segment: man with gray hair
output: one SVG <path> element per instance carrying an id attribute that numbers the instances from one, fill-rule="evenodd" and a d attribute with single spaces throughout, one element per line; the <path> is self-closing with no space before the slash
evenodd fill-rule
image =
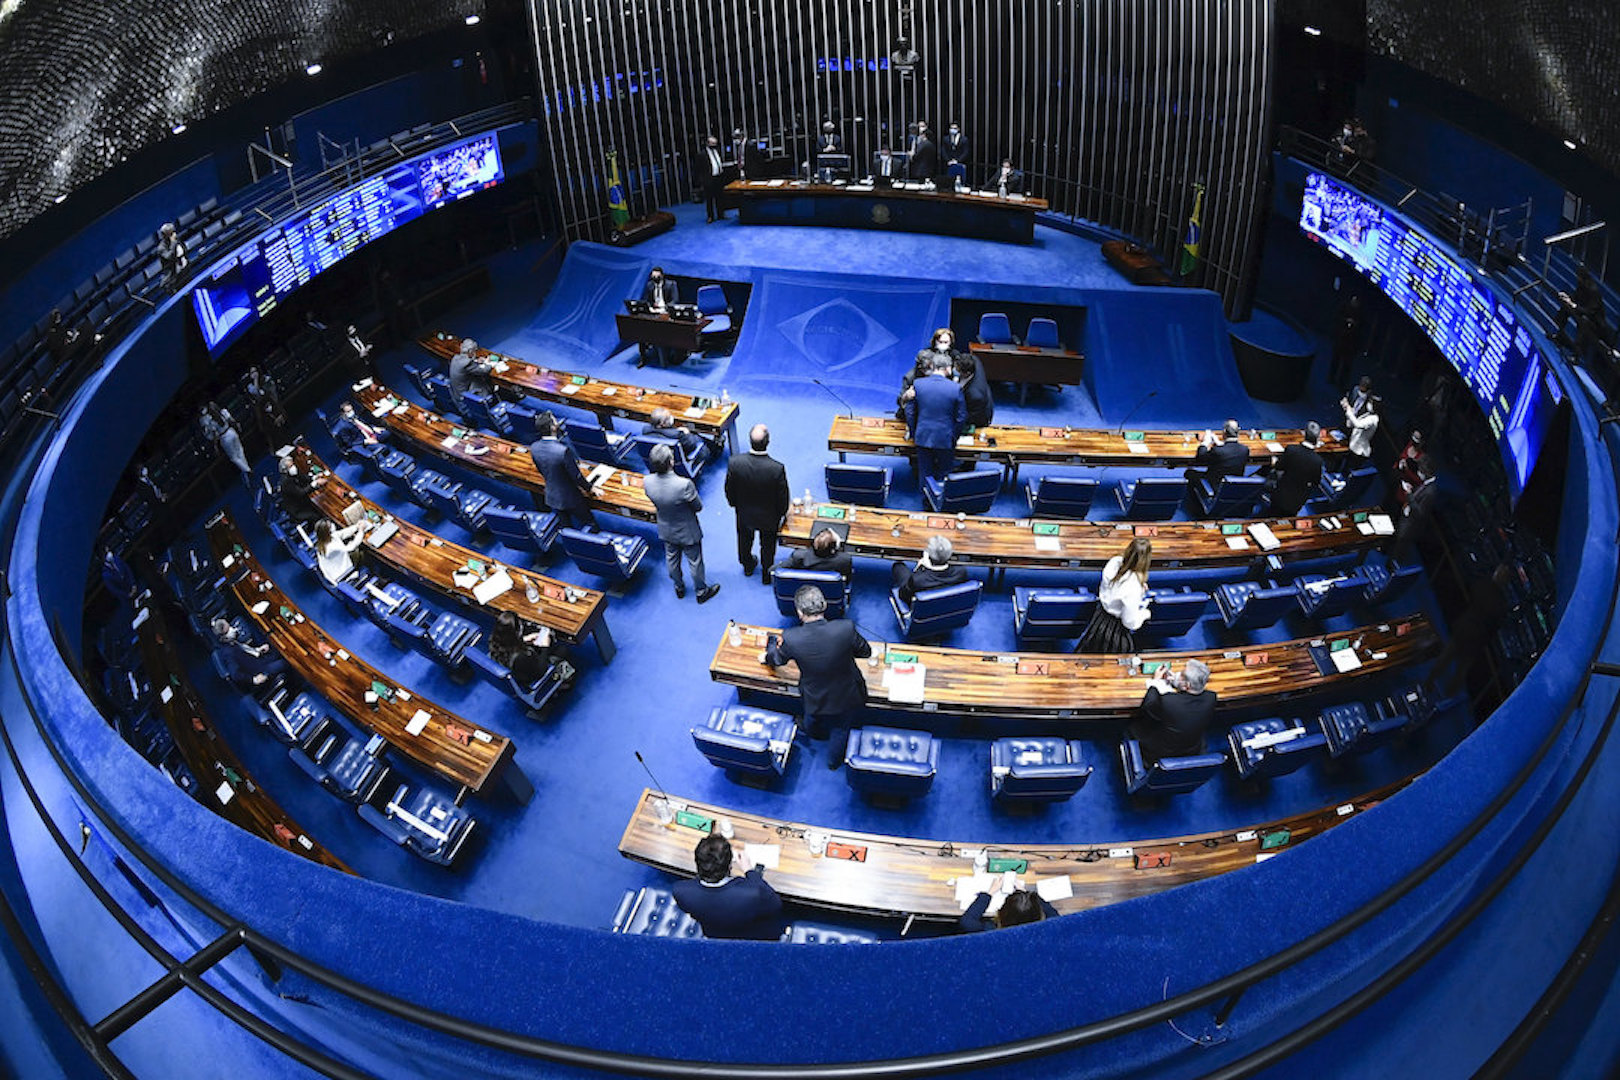
<path id="1" fill-rule="evenodd" d="M 1218 437 L 1213 431 L 1206 430 L 1194 457 L 1195 467 L 1186 470 L 1185 476 L 1190 481 L 1201 480 L 1212 489 L 1216 488 L 1225 477 L 1243 475 L 1249 463 L 1251 449 L 1240 440 L 1241 430 L 1236 419 L 1228 419 Z"/>
<path id="2" fill-rule="evenodd" d="M 1163 757 L 1175 757 L 1202 754 L 1205 748 L 1204 735 L 1213 720 L 1216 706 L 1216 693 L 1207 687 L 1210 672 L 1207 664 L 1197 659 L 1189 659 L 1180 673 L 1171 674 L 1167 665 L 1161 668 L 1151 683 L 1135 716 L 1125 730 L 1125 737 L 1140 743 L 1144 763 L 1150 765 Z"/>
<path id="3" fill-rule="evenodd" d="M 702 545 L 702 530 L 698 517 L 703 505 L 693 481 L 673 473 L 673 451 L 666 445 L 658 445 L 648 454 L 648 462 L 653 471 L 644 480 L 644 491 L 655 507 L 659 537 L 664 542 L 667 566 L 677 598 L 684 598 L 686 590 L 682 568 L 683 557 L 690 565 L 698 604 L 704 604 L 720 590 L 720 585 L 706 582 Z"/>
<path id="4" fill-rule="evenodd" d="M 1317 449 L 1321 428 L 1317 422 L 1311 421 L 1305 427 L 1303 440 L 1286 448 L 1280 456 L 1267 483 L 1272 490 L 1269 514 L 1280 517 L 1290 517 L 1298 513 L 1312 494 L 1318 491 L 1325 464 Z"/>
<path id="5" fill-rule="evenodd" d="M 771 584 L 778 532 L 786 518 L 791 498 L 785 466 L 767 453 L 770 437 L 768 427 L 762 423 L 754 425 L 749 434 L 750 451 L 746 454 L 734 454 L 729 458 L 725 482 L 725 492 L 728 503 L 735 509 L 738 557 L 745 576 L 750 576 L 758 565 L 763 584 Z M 753 548 L 756 535 L 758 539 L 759 555 L 755 560 Z"/>
<path id="6" fill-rule="evenodd" d="M 941 535 L 933 535 L 926 541 L 922 557 L 914 569 L 899 561 L 891 566 L 891 585 L 899 589 L 901 601 L 909 606 L 918 592 L 966 583 L 969 579 L 966 569 L 958 564 L 952 564 L 953 548 L 949 539 Z"/>
<path id="7" fill-rule="evenodd" d="M 803 708 L 803 725 L 812 739 L 829 739 L 828 769 L 838 769 L 844 760 L 849 728 L 866 699 L 866 681 L 857 660 L 873 655 L 871 645 L 859 632 L 851 618 L 826 619 L 826 597 L 815 585 L 804 585 L 795 592 L 794 605 L 800 624 L 768 638 L 763 662 L 775 668 L 791 662 L 798 666 L 798 685 Z"/>
<path id="8" fill-rule="evenodd" d="M 486 395 L 492 393 L 490 378 L 492 368 L 486 361 L 478 356 L 476 342 L 469 338 L 463 341 L 460 350 L 449 362 L 447 375 L 453 397 L 457 403 L 468 391 L 476 391 Z"/>

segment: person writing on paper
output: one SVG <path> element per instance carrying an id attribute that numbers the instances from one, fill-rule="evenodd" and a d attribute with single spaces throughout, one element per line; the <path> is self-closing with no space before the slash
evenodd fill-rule
<path id="1" fill-rule="evenodd" d="M 1288 446 L 1281 455 L 1269 479 L 1269 485 L 1272 489 L 1269 512 L 1275 516 L 1293 516 L 1299 512 L 1309 497 L 1318 489 L 1324 469 L 1324 462 L 1317 449 L 1321 430 L 1319 423 L 1312 421 L 1306 424 L 1301 442 Z"/>
<path id="2" fill-rule="evenodd" d="M 1112 558 L 1105 564 L 1099 588 L 1099 601 L 1094 615 L 1076 648 L 1078 653 L 1134 653 L 1134 634 L 1150 617 L 1147 583 L 1152 554 L 1151 541 L 1140 537 L 1132 540 L 1123 553 Z"/>
<path id="3" fill-rule="evenodd" d="M 959 930 L 963 932 L 976 932 L 995 929 L 1002 929 L 1058 917 L 1058 912 L 1033 889 L 1015 889 L 1004 893 L 1002 904 L 994 916 L 986 915 L 994 894 L 1003 894 L 1005 875 L 998 875 L 996 884 L 992 892 L 980 892 L 958 921 Z"/>
<path id="4" fill-rule="evenodd" d="M 765 880 L 763 868 L 757 866 L 743 853 L 734 853 L 729 841 L 718 835 L 707 835 L 699 841 L 694 852 L 697 879 L 677 882 L 672 889 L 676 905 L 697 921 L 705 938 L 774 941 L 780 937 L 783 929 L 782 904 L 779 896 Z M 743 874 L 735 878 L 730 876 L 734 865 Z"/>
<path id="5" fill-rule="evenodd" d="M 1203 754 L 1205 747 L 1205 733 L 1214 719 L 1217 695 L 1207 687 L 1210 672 L 1207 664 L 1197 659 L 1189 659 L 1180 673 L 1171 674 L 1166 666 L 1161 668 L 1150 685 L 1134 717 L 1125 730 L 1125 738 L 1139 742 L 1144 763 L 1150 766 L 1161 758 Z"/>
<path id="6" fill-rule="evenodd" d="M 1251 452 L 1247 445 L 1240 441 L 1241 430 L 1236 419 L 1228 419 L 1219 435 L 1207 429 L 1194 456 L 1195 466 L 1186 470 L 1184 476 L 1190 482 L 1201 481 L 1214 491 L 1227 476 L 1242 476 L 1247 468 Z"/>
<path id="7" fill-rule="evenodd" d="M 363 543 L 366 524 L 364 519 L 340 530 L 335 528 L 330 520 L 324 518 L 315 524 L 315 546 L 319 569 L 329 583 L 336 584 L 350 574 L 356 566 L 352 553 Z"/>
<path id="8" fill-rule="evenodd" d="M 872 647 L 849 618 L 826 619 L 827 602 L 824 593 L 814 585 L 804 585 L 794 593 L 794 606 L 801 624 L 770 636 L 761 661 L 773 668 L 795 662 L 799 672 L 798 685 L 802 704 L 804 728 L 812 739 L 829 741 L 828 769 L 838 769 L 844 760 L 850 726 L 866 699 L 866 681 L 856 660 L 872 656 Z"/>
<path id="9" fill-rule="evenodd" d="M 1345 463 L 1345 474 L 1353 472 L 1367 464 L 1372 456 L 1372 438 L 1379 422 L 1378 411 L 1382 403 L 1381 397 L 1369 393 L 1362 398 L 1358 405 L 1352 405 L 1348 397 L 1340 399 L 1340 403 L 1348 430 L 1348 450 Z"/>
<path id="10" fill-rule="evenodd" d="M 918 592 L 966 583 L 969 577 L 964 566 L 952 564 L 953 547 L 949 539 L 941 535 L 934 535 L 927 540 L 922 557 L 914 569 L 899 561 L 891 565 L 891 586 L 898 589 L 901 601 L 909 606 Z"/>
<path id="11" fill-rule="evenodd" d="M 841 575 L 847 584 L 853 573 L 852 555 L 842 550 L 838 534 L 830 528 L 823 528 L 813 536 L 809 547 L 795 548 L 781 565 L 781 568 L 832 571 Z"/>

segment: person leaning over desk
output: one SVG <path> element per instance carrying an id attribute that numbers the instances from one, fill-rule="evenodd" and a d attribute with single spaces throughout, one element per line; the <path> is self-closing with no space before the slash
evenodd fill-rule
<path id="1" fill-rule="evenodd" d="M 781 898 L 764 879 L 764 871 L 743 854 L 735 854 L 728 840 L 718 835 L 708 835 L 699 840 L 693 853 L 698 879 L 678 881 L 672 889 L 676 904 L 698 922 L 704 937 L 713 939 L 778 940 L 783 930 Z M 731 877 L 730 872 L 734 864 L 744 872 L 740 877 Z"/>
<path id="2" fill-rule="evenodd" d="M 1152 555 L 1151 541 L 1141 537 L 1131 540 L 1122 554 L 1113 557 L 1105 564 L 1099 587 L 1099 600 L 1095 613 L 1074 651 L 1081 653 L 1117 654 L 1134 652 L 1134 634 L 1150 617 L 1150 598 L 1147 594 L 1147 581 Z"/>
<path id="3" fill-rule="evenodd" d="M 1014 889 L 1005 892 L 1005 875 L 999 877 L 993 892 L 979 892 L 957 923 L 961 932 L 976 932 L 995 929 L 1002 929 L 1058 917 L 1059 913 L 1032 889 Z M 994 916 L 986 915 L 994 895 L 1003 895 L 1002 903 Z"/>
<path id="4" fill-rule="evenodd" d="M 339 530 L 334 528 L 330 520 L 323 518 L 315 524 L 315 546 L 318 565 L 322 574 L 329 583 L 337 584 L 356 568 L 356 563 L 352 554 L 363 543 L 366 524 L 364 519 Z"/>

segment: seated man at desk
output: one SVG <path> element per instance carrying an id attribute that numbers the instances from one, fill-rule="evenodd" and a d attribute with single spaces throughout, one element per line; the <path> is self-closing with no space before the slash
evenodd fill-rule
<path id="1" fill-rule="evenodd" d="M 988 176 L 984 185 L 984 190 L 997 192 L 1001 194 L 1019 194 L 1023 193 L 1024 176 L 1021 170 L 1016 169 L 1009 158 L 1004 158 L 998 167 Z"/>
<path id="2" fill-rule="evenodd" d="M 278 470 L 278 498 L 282 508 L 293 522 L 300 524 L 309 524 L 323 519 L 324 515 L 313 503 L 313 493 L 327 481 L 325 476 L 315 478 L 299 470 L 290 453 L 280 459 Z"/>
<path id="3" fill-rule="evenodd" d="M 925 545 L 922 557 L 914 569 L 901 562 L 892 563 L 891 584 L 900 590 L 900 599 L 907 604 L 911 604 L 918 592 L 965 583 L 968 579 L 968 572 L 962 565 L 952 565 L 953 548 L 950 540 L 940 534 L 929 538 Z"/>
<path id="4" fill-rule="evenodd" d="M 653 266 L 643 291 L 642 299 L 647 303 L 649 312 L 656 315 L 666 315 L 679 301 L 678 288 L 675 282 L 666 276 L 661 266 Z M 639 348 L 638 367 L 644 367 L 651 357 L 661 366 L 668 366 L 682 360 L 677 351 L 665 346 L 654 346 L 642 343 Z"/>
<path id="5" fill-rule="evenodd" d="M 899 179 L 904 179 L 907 171 L 904 162 L 894 156 L 890 148 L 882 146 L 874 157 L 872 165 L 872 176 L 874 181 L 881 184 L 886 184 Z"/>
<path id="6" fill-rule="evenodd" d="M 1059 913 L 1033 889 L 1016 889 L 1003 893 L 1005 875 L 997 878 L 994 893 L 1003 895 L 1003 902 L 993 917 L 986 914 L 992 901 L 993 892 L 980 892 L 958 921 L 959 929 L 964 932 L 976 932 L 994 929 L 1002 929 L 1058 917 Z"/>
<path id="7" fill-rule="evenodd" d="M 778 940 L 783 928 L 781 899 L 764 878 L 763 868 L 753 865 L 746 855 L 734 855 L 730 842 L 720 835 L 707 835 L 697 843 L 694 855 L 698 879 L 678 881 L 672 889 L 676 904 L 700 924 L 704 937 L 713 939 Z M 730 874 L 734 861 L 744 874 L 733 879 Z"/>
<path id="8" fill-rule="evenodd" d="M 288 674 L 289 668 L 285 660 L 275 652 L 268 643 L 254 643 L 240 631 L 238 627 L 223 617 L 215 617 L 210 624 L 225 669 L 232 683 L 243 689 L 260 686 L 275 678 Z"/>
<path id="9" fill-rule="evenodd" d="M 1161 758 L 1196 755 L 1205 752 L 1204 735 L 1214 718 L 1217 694 L 1207 688 L 1210 671 L 1206 663 L 1197 659 L 1189 659 L 1180 673 L 1169 674 L 1167 666 L 1161 669 L 1146 693 L 1135 717 L 1125 729 L 1125 736 L 1140 743 L 1144 764 L 1151 766 Z"/>
<path id="10" fill-rule="evenodd" d="M 692 459 L 706 450 L 712 455 L 715 451 L 716 447 L 684 425 L 678 425 L 671 410 L 663 407 L 654 408 L 648 423 L 644 425 L 642 434 L 660 436 L 671 439 L 677 442 L 688 459 Z"/>
<path id="11" fill-rule="evenodd" d="M 795 548 L 781 565 L 783 568 L 838 572 L 848 583 L 853 571 L 852 555 L 842 550 L 838 534 L 830 528 L 824 528 L 814 534 L 808 547 Z"/>
<path id="12" fill-rule="evenodd" d="M 464 339 L 456 356 L 449 361 L 448 378 L 453 397 L 457 402 L 471 390 L 487 395 L 492 394 L 493 388 L 490 377 L 492 369 L 489 363 L 475 354 L 477 346 L 473 339 Z"/>
<path id="13" fill-rule="evenodd" d="M 1207 429 L 1194 456 L 1195 466 L 1185 471 L 1185 478 L 1190 481 L 1201 479 L 1212 488 L 1218 487 L 1220 481 L 1229 476 L 1242 476 L 1248 466 L 1251 451 L 1240 439 L 1240 429 L 1236 419 L 1228 419 L 1219 435 Z"/>
<path id="14" fill-rule="evenodd" d="M 330 433 L 340 450 L 346 453 L 361 445 L 374 445 L 387 441 L 389 433 L 386 429 L 372 426 L 359 418 L 351 401 L 344 401 L 341 407 L 339 415 L 332 425 Z"/>

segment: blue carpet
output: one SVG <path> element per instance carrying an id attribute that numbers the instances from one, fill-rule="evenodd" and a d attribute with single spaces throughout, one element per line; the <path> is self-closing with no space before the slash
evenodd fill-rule
<path id="1" fill-rule="evenodd" d="M 482 834 L 461 867 L 446 872 L 388 845 L 345 804 L 315 788 L 268 736 L 247 724 L 237 700 L 201 664 L 194 673 L 232 742 L 262 782 L 320 840 L 364 875 L 394 885 L 522 915 L 584 926 L 604 925 L 622 890 L 667 879 L 617 855 L 617 841 L 647 777 L 632 752 L 638 749 L 669 791 L 743 810 L 846 829 L 969 842 L 1102 844 L 1241 827 L 1332 803 L 1426 767 L 1467 732 L 1461 715 L 1439 717 L 1419 738 L 1333 769 L 1315 766 L 1265 786 L 1250 787 L 1225 774 L 1191 795 L 1154 804 L 1125 797 L 1112 744 L 1091 743 L 1092 780 L 1073 801 L 1028 815 L 998 810 L 988 798 L 988 744 L 984 738 L 947 738 L 933 794 L 901 810 L 866 805 L 824 764 L 824 744 L 799 752 L 781 784 L 761 790 L 732 783 L 695 751 L 688 730 L 734 694 L 710 681 L 707 666 L 728 619 L 782 626 L 768 589 L 741 574 L 722 488 L 723 461 L 700 480 L 708 567 L 724 591 L 704 608 L 672 596 L 650 526 L 602 517 L 613 529 L 645 535 L 656 547 L 639 578 L 608 604 L 607 620 L 621 652 L 605 667 L 588 644 L 573 651 L 581 673 L 576 688 L 544 722 L 529 721 L 509 698 L 482 683 L 456 685 L 429 659 L 397 651 L 379 630 L 340 606 L 271 541 L 239 493 L 226 500 L 255 551 L 317 624 L 410 688 L 514 740 L 519 762 L 537 789 L 528 807 L 478 797 L 468 800 Z M 808 487 L 821 498 L 828 423 L 844 406 L 810 380 L 819 377 L 862 412 L 892 409 L 894 383 L 947 301 L 980 286 L 789 272 L 779 265 L 810 243 L 837 250 L 853 241 L 834 230 L 751 230 L 735 225 L 683 227 L 628 254 L 576 244 L 540 317 L 531 314 L 545 277 L 526 266 L 527 252 L 503 258 L 495 293 L 443 319 L 444 327 L 493 347 L 544 362 L 571 351 L 570 367 L 607 377 L 718 392 L 721 380 L 742 403 L 744 424 L 766 421 L 796 493 Z M 763 267 L 736 275 L 755 282 L 751 324 L 731 359 L 671 372 L 635 371 L 631 355 L 585 348 L 602 339 L 596 326 L 634 287 L 633 263 L 675 260 L 654 246 L 690 248 L 689 231 L 727 258 L 752 254 Z M 1143 406 L 1133 425 L 1219 420 L 1196 405 L 1253 415 L 1237 387 L 1217 308 L 1194 293 L 1149 292 L 1120 284 L 1092 296 L 1113 341 L 1135 342 L 1141 353 L 1092 353 L 1093 366 L 1106 367 L 1110 401 L 1126 386 L 1194 386 L 1173 404 L 1167 391 Z M 1077 239 L 1039 230 L 1050 246 L 1029 251 L 935 237 L 859 235 L 864 267 L 971 244 L 979 274 L 1016 275 L 1031 258 L 1046 261 L 1053 281 L 1071 280 Z M 1037 423 L 1119 422 L 1081 390 L 1034 396 L 1026 407 L 999 400 L 998 420 Z M 893 636 L 885 564 L 858 561 L 853 617 L 875 641 Z M 988 592 L 974 622 L 950 641 L 961 648 L 1013 649 L 1010 589 Z M 439 521 L 343 463 L 338 473 L 373 499 L 459 543 L 475 543 L 454 523 Z M 1282 639 L 1317 632 L 1302 619 L 1238 639 L 1206 620 L 1174 647 Z M 395 391 L 415 396 L 400 366 L 428 362 L 414 346 L 381 357 L 383 373 Z M 901 464 L 890 505 L 920 506 L 908 467 Z M 559 555 L 542 568 L 562 580 L 598 586 Z M 303 430 L 329 464 L 338 460 L 329 438 L 310 421 Z M 1427 591 L 1415 591 L 1392 614 L 1435 608 Z M 1063 575 L 1014 574 L 1008 585 L 1068 581 Z M 1266 412 L 1263 422 L 1302 421 L 1298 406 Z M 1003 493 L 993 513 L 1020 513 L 1018 495 Z M 482 541 L 499 558 L 525 564 L 528 558 Z M 1317 401 L 1331 401 L 1334 389 L 1317 385 Z M 543 324 L 562 319 L 565 335 Z M 949 257 L 920 262 L 937 270 Z"/>

